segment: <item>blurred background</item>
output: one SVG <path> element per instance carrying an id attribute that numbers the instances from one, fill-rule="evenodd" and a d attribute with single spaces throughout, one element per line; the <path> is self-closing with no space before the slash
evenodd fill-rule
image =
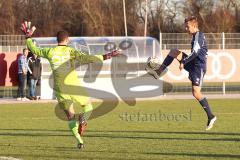
<path id="1" fill-rule="evenodd" d="M 38 30 L 35 36 L 55 36 L 56 32 L 61 29 L 67 30 L 69 32 L 74 36 L 125 36 L 124 19 L 126 17 L 127 32 L 129 36 L 144 36 L 145 23 L 147 20 L 147 35 L 159 39 L 159 32 L 168 33 L 179 33 L 184 32 L 183 23 L 184 17 L 191 15 L 196 15 L 200 23 L 200 28 L 205 32 L 211 32 L 215 33 L 226 32 L 240 32 L 240 0 L 155 0 L 7 0 L 0 0 L 0 34 L 9 35 L 13 35 L 20 34 L 20 25 L 23 20 L 30 20 L 37 26 Z"/>

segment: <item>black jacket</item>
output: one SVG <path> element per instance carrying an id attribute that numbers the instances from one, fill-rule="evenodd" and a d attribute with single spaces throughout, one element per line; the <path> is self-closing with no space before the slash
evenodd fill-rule
<path id="1" fill-rule="evenodd" d="M 30 79 L 34 79 L 36 80 L 41 78 L 42 65 L 40 59 L 41 58 L 36 58 L 36 59 L 33 57 L 29 57 L 28 62 L 28 67 L 29 77 Z"/>

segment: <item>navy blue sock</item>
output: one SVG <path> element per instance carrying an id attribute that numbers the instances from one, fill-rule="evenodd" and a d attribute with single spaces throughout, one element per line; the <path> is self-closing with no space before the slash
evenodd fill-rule
<path id="1" fill-rule="evenodd" d="M 199 102 L 205 111 L 207 115 L 208 119 L 212 119 L 214 116 L 212 113 L 207 100 L 208 99 L 204 98 L 203 99 L 199 101 Z"/>
<path id="2" fill-rule="evenodd" d="M 160 72 L 164 70 L 171 64 L 174 59 L 174 58 L 168 55 L 167 56 L 164 60 L 160 68 L 159 69 Z"/>
<path id="3" fill-rule="evenodd" d="M 164 59 L 163 64 L 164 65 L 167 67 L 171 64 L 174 59 L 174 58 L 169 55 L 166 55 L 168 56 Z"/>

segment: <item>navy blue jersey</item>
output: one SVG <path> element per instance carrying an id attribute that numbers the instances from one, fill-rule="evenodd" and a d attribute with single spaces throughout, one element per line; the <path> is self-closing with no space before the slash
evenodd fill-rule
<path id="1" fill-rule="evenodd" d="M 207 54 L 208 50 L 207 45 L 205 38 L 204 33 L 203 33 L 199 31 L 193 35 L 191 45 L 191 54 L 188 55 L 183 61 L 184 67 L 187 71 L 191 72 L 191 69 L 197 67 L 197 68 L 201 68 L 204 72 L 206 72 Z"/>

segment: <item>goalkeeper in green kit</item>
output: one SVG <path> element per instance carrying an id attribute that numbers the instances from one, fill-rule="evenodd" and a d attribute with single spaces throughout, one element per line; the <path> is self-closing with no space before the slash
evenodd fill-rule
<path id="1" fill-rule="evenodd" d="M 35 46 L 31 37 L 36 28 L 31 26 L 30 22 L 23 22 L 21 29 L 26 36 L 27 40 L 26 39 L 27 46 L 31 52 L 41 57 L 45 58 L 49 61 L 51 68 L 53 72 L 54 84 L 54 89 L 59 105 L 65 112 L 68 120 L 69 127 L 73 134 L 77 140 L 77 147 L 80 149 L 84 147 L 83 140 L 81 136 L 83 132 L 86 127 L 86 121 L 84 113 L 91 112 L 93 108 L 90 102 L 87 92 L 81 87 L 73 87 L 79 90 L 74 91 L 71 89 L 72 94 L 69 93 L 69 88 L 66 86 L 80 86 L 80 81 L 74 68 L 74 62 L 78 61 L 82 64 L 102 62 L 103 61 L 111 58 L 120 54 L 119 49 L 103 55 L 89 55 L 83 52 L 79 51 L 67 46 L 69 42 L 69 34 L 65 31 L 59 31 L 57 34 L 57 38 L 58 46 L 51 48 L 39 48 Z M 79 117 L 75 117 L 75 111 L 74 113 L 73 103 L 83 107 L 83 113 Z M 76 95 L 77 92 L 80 95 Z"/>

